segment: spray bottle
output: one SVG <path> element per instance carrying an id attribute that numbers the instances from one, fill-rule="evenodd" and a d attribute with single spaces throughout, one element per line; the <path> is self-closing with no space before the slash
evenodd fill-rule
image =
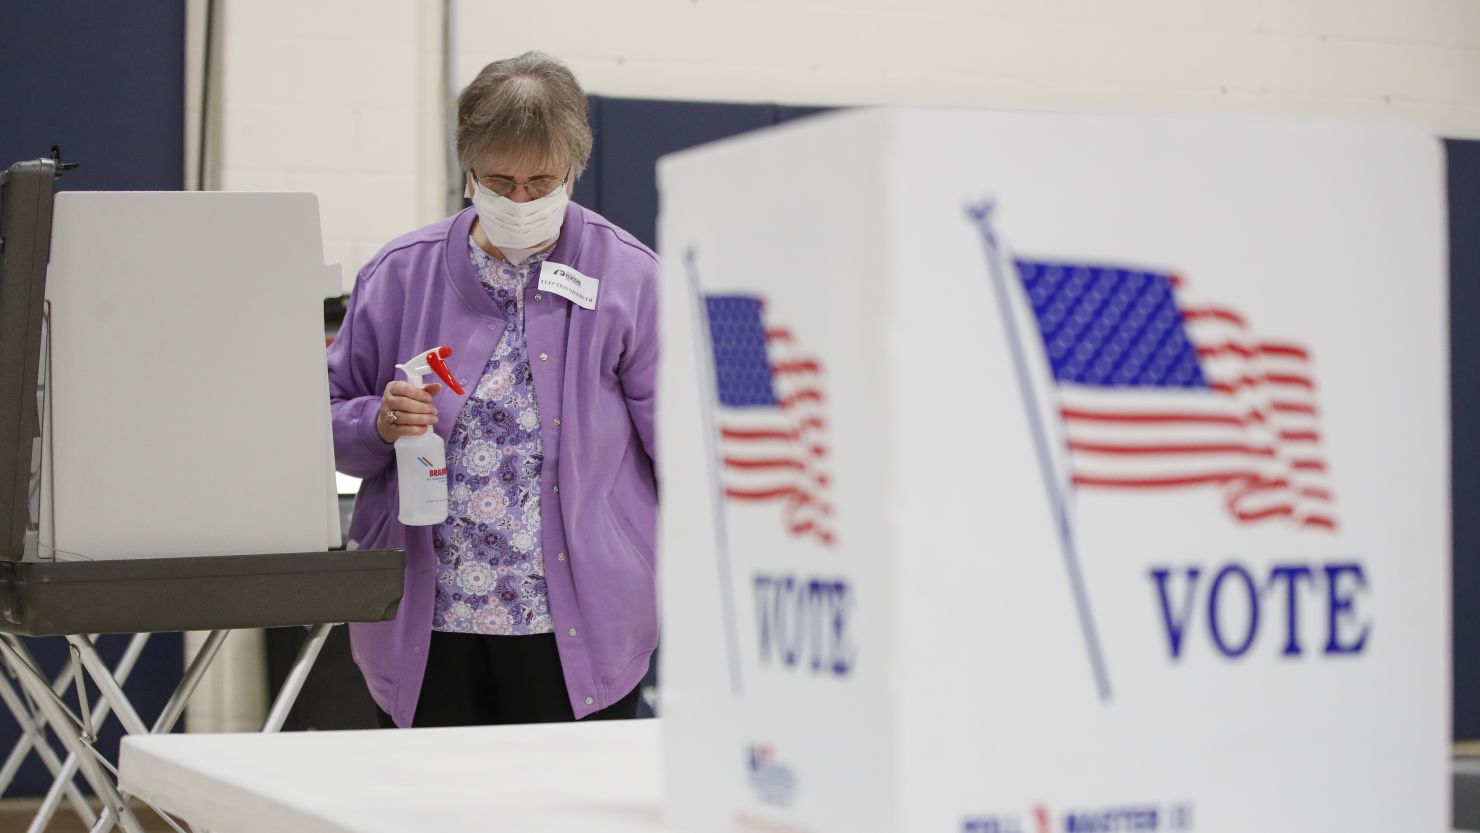
<path id="1" fill-rule="evenodd" d="M 448 512 L 447 468 L 444 443 L 430 425 L 424 433 L 399 437 L 394 444 L 397 459 L 399 494 L 399 521 L 405 525 L 420 526 L 438 524 L 446 519 Z M 424 388 L 423 375 L 433 372 L 459 396 L 464 393 L 443 360 L 453 354 L 450 347 L 443 346 L 421 352 L 395 367 L 405 373 L 409 382 L 417 388 Z"/>

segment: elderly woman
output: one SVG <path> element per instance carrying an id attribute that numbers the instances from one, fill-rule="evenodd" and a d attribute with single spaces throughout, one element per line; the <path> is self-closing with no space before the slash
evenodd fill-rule
<path id="1" fill-rule="evenodd" d="M 653 443 L 658 262 L 652 251 L 601 216 L 568 200 L 593 146 L 585 95 L 568 68 L 548 55 L 533 52 L 487 65 L 459 96 L 455 145 L 473 207 L 392 241 L 359 271 L 344 324 L 328 353 L 335 452 L 340 471 L 363 478 L 349 532 L 350 546 L 406 548 L 405 592 L 394 621 L 351 625 L 352 650 L 387 726 L 433 726 L 635 717 L 640 682 L 657 639 L 654 563 L 656 492 Z M 414 527 L 398 523 L 394 440 L 432 430 L 447 442 L 449 516 L 438 526 Z M 453 348 L 448 364 L 465 395 L 431 384 L 422 391 L 399 379 L 394 364 L 439 344 Z"/>

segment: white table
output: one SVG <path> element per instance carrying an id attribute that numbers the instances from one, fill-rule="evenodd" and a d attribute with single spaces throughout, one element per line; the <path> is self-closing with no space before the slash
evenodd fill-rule
<path id="1" fill-rule="evenodd" d="M 658 809 L 660 790 L 658 720 L 480 728 L 260 734 L 140 736 L 123 739 L 121 785 L 127 791 L 213 833 L 374 833 L 500 833 L 507 830 L 522 833 L 678 833 L 660 823 Z"/>
<path id="2" fill-rule="evenodd" d="M 659 745 L 656 719 L 570 724 L 444 729 L 126 737 L 123 743 L 120 786 L 127 792 L 214 833 L 395 833 L 516 831 L 534 833 L 601 830 L 605 833 L 674 833 L 659 823 Z"/>

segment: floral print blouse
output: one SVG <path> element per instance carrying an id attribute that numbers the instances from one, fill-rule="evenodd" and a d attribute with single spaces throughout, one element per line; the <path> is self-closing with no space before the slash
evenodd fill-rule
<path id="1" fill-rule="evenodd" d="M 525 335 L 525 286 L 539 271 L 548 250 L 517 265 L 489 256 L 469 236 L 469 254 L 482 284 L 505 314 L 507 325 L 476 386 L 472 390 L 449 435 L 447 454 L 449 473 L 449 516 L 432 532 L 437 564 L 433 630 L 492 635 L 526 635 L 552 632 L 540 534 L 540 481 L 543 456 L 538 412 Z"/>

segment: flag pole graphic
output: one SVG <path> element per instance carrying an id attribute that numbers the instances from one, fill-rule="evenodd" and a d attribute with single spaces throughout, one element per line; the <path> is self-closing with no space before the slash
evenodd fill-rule
<path id="1" fill-rule="evenodd" d="M 1039 410 L 1011 300 L 1007 277 L 1004 273 L 1000 248 L 991 225 L 993 201 L 967 206 L 967 214 L 976 225 L 983 239 L 986 257 L 996 300 L 1013 360 L 1021 395 L 1035 443 L 1051 512 L 1057 525 L 1063 555 L 1083 637 L 1100 698 L 1104 702 L 1111 700 L 1111 688 L 1081 571 L 1068 511 L 1066 496 L 1055 473 L 1046 435 L 1044 418 Z"/>
<path id="2" fill-rule="evenodd" d="M 694 331 L 700 342 L 697 357 L 702 424 L 701 428 L 706 444 L 705 468 L 709 478 L 710 493 L 714 504 L 714 541 L 718 564 L 718 575 L 732 693 L 738 697 L 742 692 L 741 669 L 733 588 L 733 580 L 728 551 L 724 498 L 717 465 L 719 458 L 714 408 L 718 398 L 711 330 L 703 292 L 700 285 L 695 247 L 689 246 L 684 253 L 685 270 L 693 300 Z"/>

